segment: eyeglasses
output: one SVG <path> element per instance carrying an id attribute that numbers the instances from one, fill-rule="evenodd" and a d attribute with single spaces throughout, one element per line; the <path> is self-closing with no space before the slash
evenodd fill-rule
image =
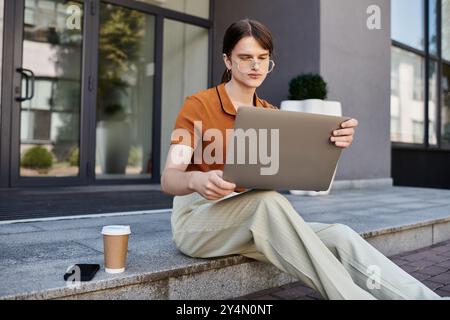
<path id="1" fill-rule="evenodd" d="M 237 63 L 237 67 L 240 72 L 245 73 L 249 72 L 253 69 L 260 71 L 264 73 L 269 73 L 273 70 L 275 65 L 274 61 L 268 58 L 261 59 L 258 61 L 256 61 L 252 58 L 244 58 L 234 62 Z M 258 68 L 256 68 L 256 65 L 258 65 Z"/>

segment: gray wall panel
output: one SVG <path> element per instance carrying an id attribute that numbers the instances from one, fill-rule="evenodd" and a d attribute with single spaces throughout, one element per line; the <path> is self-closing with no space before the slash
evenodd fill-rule
<path id="1" fill-rule="evenodd" d="M 341 158 L 336 179 L 365 179 L 390 177 L 391 171 L 390 116 L 390 2 L 386 0 L 321 0 L 321 73 L 327 81 L 330 88 L 329 99 L 341 101 L 344 114 L 358 119 L 360 123 L 355 136 L 355 141 L 349 149 L 345 150 Z M 381 12 L 381 30 L 369 30 L 366 25 L 368 15 L 365 10 L 372 4 L 380 6 Z"/>
<path id="2" fill-rule="evenodd" d="M 223 36 L 227 27 L 236 20 L 247 18 L 258 20 L 267 26 L 271 31 L 274 38 L 276 67 L 257 91 L 259 96 L 278 106 L 282 100 L 286 99 L 288 94 L 288 85 L 291 78 L 302 72 L 319 72 L 319 47 L 320 31 L 319 24 L 320 2 L 316 0 L 283 0 L 279 1 L 267 0 L 215 0 L 213 70 L 213 84 L 219 83 L 225 67 L 222 57 L 222 48 Z"/>

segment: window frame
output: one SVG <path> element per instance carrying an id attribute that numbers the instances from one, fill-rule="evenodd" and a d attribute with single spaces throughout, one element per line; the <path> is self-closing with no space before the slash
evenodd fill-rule
<path id="1" fill-rule="evenodd" d="M 415 48 L 391 38 L 391 46 L 413 53 L 424 59 L 425 66 L 424 85 L 424 91 L 425 95 L 424 100 L 424 143 L 411 143 L 395 141 L 390 141 L 393 147 L 413 149 L 440 150 L 450 150 L 450 144 L 443 144 L 441 139 L 442 111 L 443 104 L 442 97 L 442 67 L 444 62 L 450 64 L 450 62 L 442 58 L 442 0 L 436 0 L 436 6 L 437 10 L 436 15 L 436 20 L 437 51 L 437 55 L 430 53 L 430 41 L 429 37 L 430 33 L 430 2 L 431 0 L 424 0 L 423 22 L 424 28 L 424 37 L 425 45 L 423 50 Z M 437 93 L 438 95 L 437 104 L 436 134 L 437 144 L 430 144 L 429 133 L 429 125 L 430 121 L 429 112 L 430 82 L 430 63 L 437 63 Z"/>
<path id="2" fill-rule="evenodd" d="M 150 178 L 130 179 L 96 179 L 94 174 L 92 184 L 112 184 L 116 183 L 120 184 L 139 183 L 160 183 L 161 175 L 161 146 L 162 124 L 162 81 L 163 48 L 164 20 L 169 19 L 188 24 L 204 28 L 208 30 L 208 58 L 207 65 L 208 73 L 207 80 L 208 86 L 212 86 L 213 38 L 213 22 L 214 6 L 215 0 L 209 0 L 209 17 L 208 19 L 168 9 L 145 2 L 133 0 L 100 0 L 102 2 L 125 7 L 129 9 L 135 10 L 154 15 L 155 19 L 155 73 L 153 111 L 153 121 L 152 125 L 153 129 L 152 142 L 152 172 Z M 95 163 L 95 159 L 91 159 L 91 162 Z M 93 150 L 90 154 L 95 154 Z"/>

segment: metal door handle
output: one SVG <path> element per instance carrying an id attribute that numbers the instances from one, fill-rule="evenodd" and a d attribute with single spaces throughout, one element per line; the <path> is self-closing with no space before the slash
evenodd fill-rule
<path id="1" fill-rule="evenodd" d="M 27 100 L 31 100 L 34 96 L 35 76 L 33 72 L 31 70 L 23 68 L 17 68 L 16 71 L 20 73 L 25 79 L 25 88 L 26 93 L 25 97 L 19 96 L 21 97 L 16 97 L 16 101 L 22 102 Z"/>

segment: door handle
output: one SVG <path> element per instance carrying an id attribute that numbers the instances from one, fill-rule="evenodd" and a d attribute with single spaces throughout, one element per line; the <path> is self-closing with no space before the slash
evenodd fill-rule
<path id="1" fill-rule="evenodd" d="M 33 72 L 29 69 L 23 68 L 17 68 L 16 71 L 20 73 L 25 79 L 25 90 L 26 94 L 25 97 L 19 96 L 21 97 L 16 97 L 16 101 L 22 102 L 27 100 L 31 100 L 34 96 L 35 76 Z"/>

